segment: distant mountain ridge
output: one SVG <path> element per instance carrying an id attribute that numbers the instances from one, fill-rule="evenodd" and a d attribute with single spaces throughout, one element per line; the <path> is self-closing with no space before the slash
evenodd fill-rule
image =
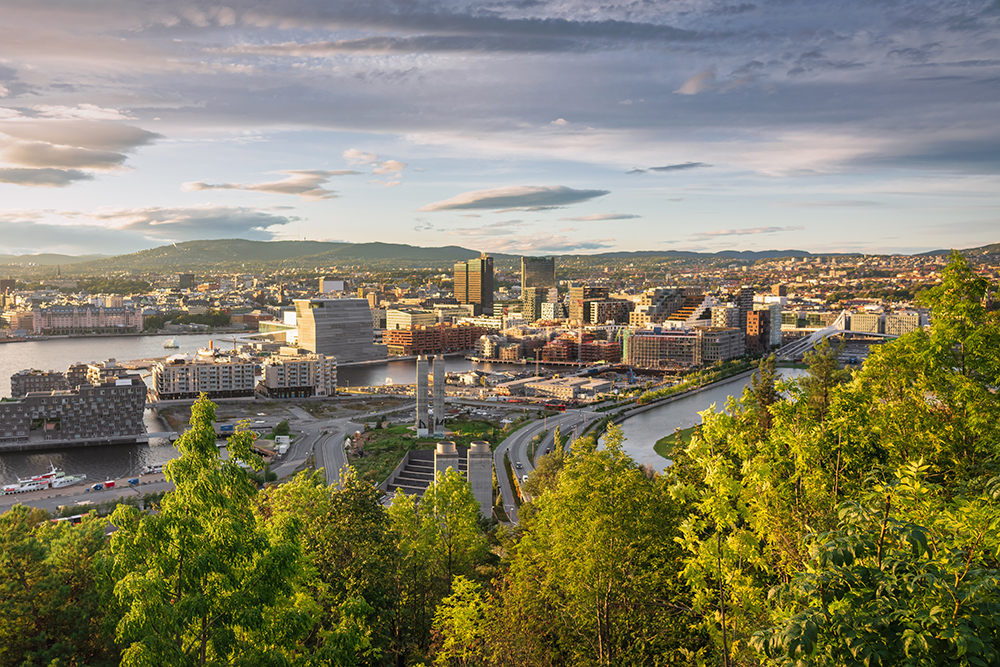
<path id="1" fill-rule="evenodd" d="M 98 255 L 74 256 L 54 254 L 21 255 L 0 255 L 0 265 L 22 265 L 30 263 L 42 266 L 72 265 L 74 273 L 147 270 L 167 272 L 185 272 L 209 269 L 248 270 L 272 268 L 320 267 L 356 263 L 404 262 L 446 263 L 476 258 L 480 251 L 453 245 L 441 247 L 423 247 L 384 242 L 356 243 L 317 241 L 254 241 L 242 239 L 221 239 L 170 244 L 129 254 L 113 256 Z M 855 256 L 865 253 L 814 253 L 803 250 L 780 250 L 751 251 L 727 250 L 709 253 L 675 250 L 619 251 L 586 255 L 549 253 L 561 258 L 602 259 L 644 259 L 661 257 L 667 259 L 730 259 L 738 261 L 756 261 L 762 259 Z M 1000 250 L 1000 243 L 960 251 L 969 255 L 998 254 Z M 489 253 L 496 261 L 516 262 L 521 255 Z M 917 254 L 921 256 L 947 255 L 951 250 L 938 250 Z"/>

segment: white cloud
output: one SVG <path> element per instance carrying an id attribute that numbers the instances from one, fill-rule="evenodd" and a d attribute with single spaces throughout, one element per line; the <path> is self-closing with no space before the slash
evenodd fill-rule
<path id="1" fill-rule="evenodd" d="M 111 108 L 103 108 L 93 104 L 80 104 L 74 107 L 54 105 L 38 105 L 31 108 L 41 117 L 62 120 L 127 120 L 133 118 L 129 112 Z"/>
<path id="2" fill-rule="evenodd" d="M 498 209 L 509 210 L 529 208 L 534 209 L 556 207 L 582 202 L 609 194 L 607 190 L 578 190 L 562 186 L 510 186 L 498 188 L 466 192 L 446 200 L 425 205 L 418 210 L 423 211 L 431 211 L 473 209 Z"/>
<path id="3" fill-rule="evenodd" d="M 481 242 L 489 252 L 520 254 L 533 254 L 564 253 L 606 249 L 612 247 L 616 240 L 612 238 L 580 240 L 563 235 L 542 233 L 515 237 L 497 239 Z"/>
<path id="4" fill-rule="evenodd" d="M 377 162 L 379 158 L 376 154 L 364 152 L 357 149 L 352 148 L 344 151 L 343 156 L 350 164 L 371 164 Z"/>
<path id="5" fill-rule="evenodd" d="M 395 160 L 389 160 L 378 163 L 378 167 L 374 169 L 373 174 L 379 174 L 377 175 L 392 173 L 400 173 L 407 165 L 405 163 Z"/>
<path id="6" fill-rule="evenodd" d="M 560 126 L 565 126 L 569 124 L 569 122 L 562 118 L 558 118 L 550 123 L 551 125 Z"/>

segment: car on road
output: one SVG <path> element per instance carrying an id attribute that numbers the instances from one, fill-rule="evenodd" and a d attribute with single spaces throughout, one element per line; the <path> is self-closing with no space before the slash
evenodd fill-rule
<path id="1" fill-rule="evenodd" d="M 515 463 L 515 468 L 517 469 L 521 469 L 523 468 L 522 463 L 518 461 L 518 462 Z"/>

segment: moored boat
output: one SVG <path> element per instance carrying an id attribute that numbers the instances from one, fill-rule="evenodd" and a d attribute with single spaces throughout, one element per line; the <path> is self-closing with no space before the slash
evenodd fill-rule
<path id="1" fill-rule="evenodd" d="M 87 475 L 68 475 L 63 471 L 55 467 L 50 460 L 50 469 L 46 473 L 26 478 L 19 478 L 16 484 L 10 484 L 3 486 L 3 494 L 21 493 L 52 488 L 61 488 L 75 484 L 85 479 Z"/>

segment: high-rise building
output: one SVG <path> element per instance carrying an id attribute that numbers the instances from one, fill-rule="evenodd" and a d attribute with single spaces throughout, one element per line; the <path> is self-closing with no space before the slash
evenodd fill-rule
<path id="1" fill-rule="evenodd" d="M 532 288 L 553 287 L 556 285 L 555 276 L 555 262 L 554 257 L 521 257 L 521 286 L 523 291 L 526 288 Z"/>
<path id="2" fill-rule="evenodd" d="M 5 294 L 9 292 L 14 292 L 16 285 L 16 281 L 13 279 L 0 279 L 0 294 Z"/>
<path id="3" fill-rule="evenodd" d="M 337 366 L 357 362 L 384 359 L 387 354 L 385 346 L 373 344 L 372 317 L 371 310 L 367 299 L 347 299 L 302 299 L 293 301 L 295 305 L 299 347 L 313 353 L 336 357 Z"/>
<path id="4" fill-rule="evenodd" d="M 753 310 L 754 290 L 751 286 L 742 286 L 739 292 L 736 303 L 739 310 L 739 328 L 746 332 L 747 320 L 747 314 Z"/>
<path id="5" fill-rule="evenodd" d="M 460 304 L 471 304 L 475 306 L 475 315 L 493 315 L 493 258 L 483 254 L 480 258 L 454 263 L 454 295 Z"/>
<path id="6" fill-rule="evenodd" d="M 603 287 L 577 286 L 571 286 L 567 297 L 568 311 L 569 319 L 582 323 L 589 322 L 590 309 L 590 302 L 595 301 L 603 301 L 609 299 L 609 288 Z"/>
<path id="7" fill-rule="evenodd" d="M 521 313 L 525 320 L 529 322 L 533 322 L 541 318 L 541 308 L 547 297 L 548 288 L 538 287 L 528 287 L 521 290 L 522 304 Z"/>

